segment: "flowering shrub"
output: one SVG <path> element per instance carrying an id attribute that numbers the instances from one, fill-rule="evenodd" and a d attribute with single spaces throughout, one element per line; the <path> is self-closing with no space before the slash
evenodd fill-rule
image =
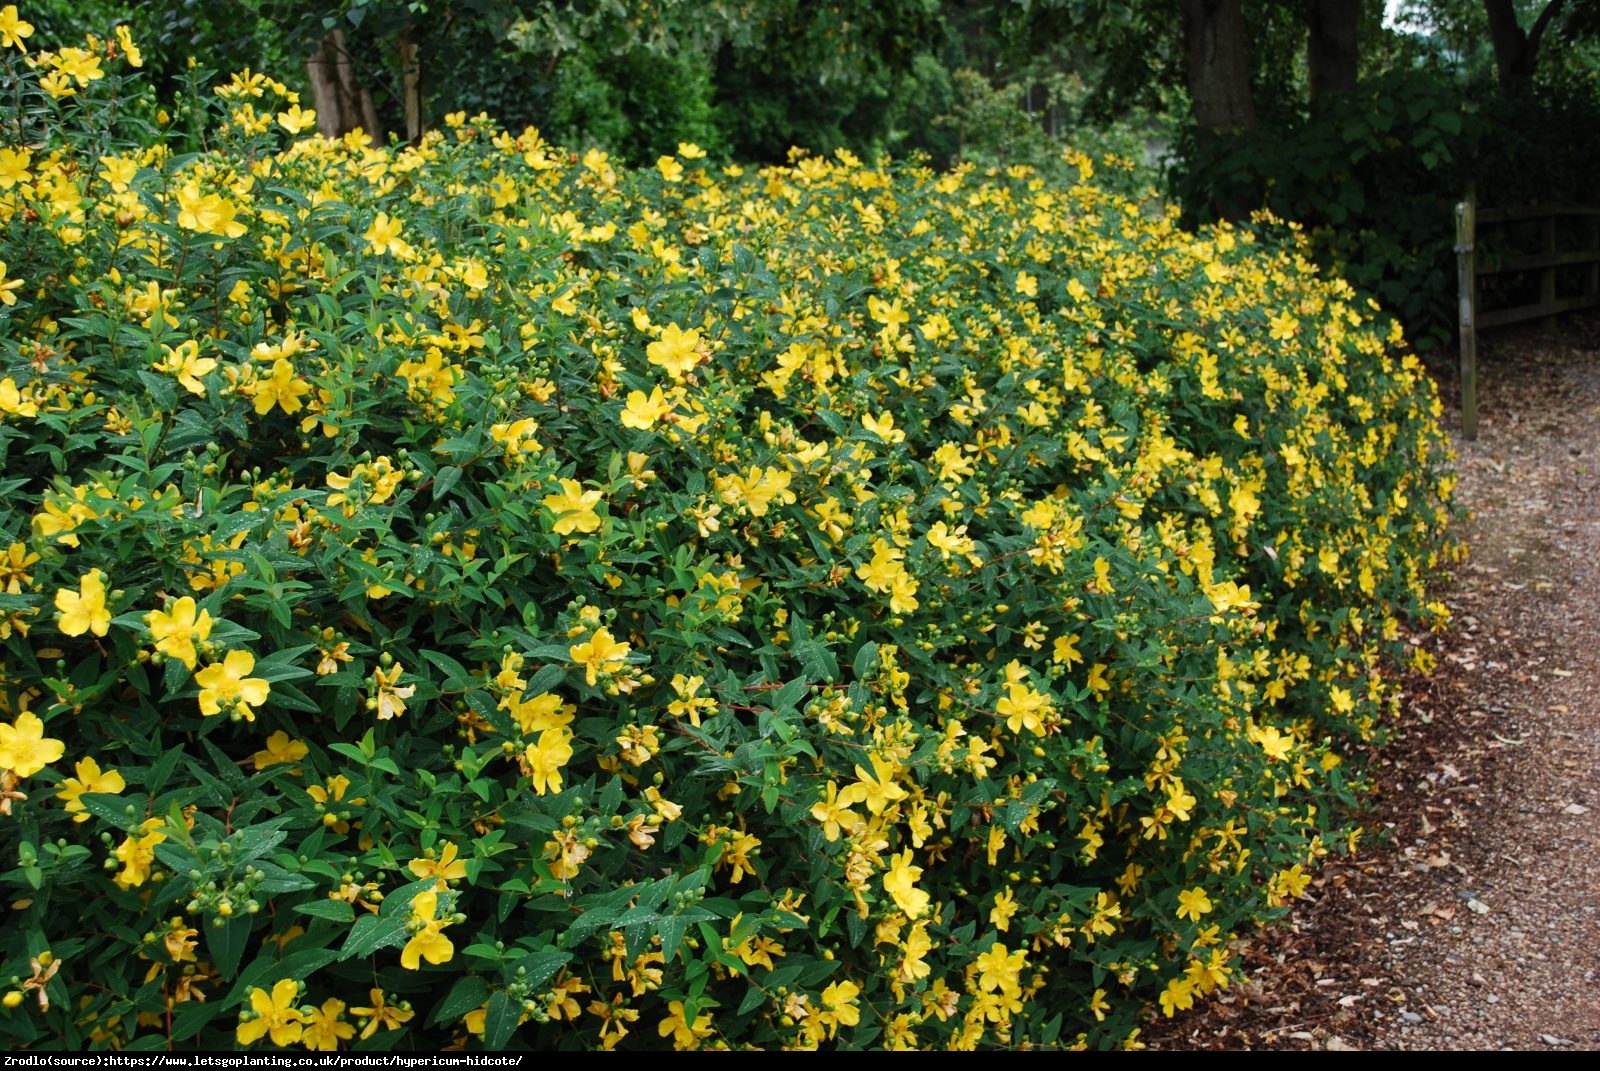
<path id="1" fill-rule="evenodd" d="M 692 145 L 637 173 L 472 120 L 403 150 L 313 137 L 310 114 L 271 78 L 242 74 L 216 90 L 208 153 L 176 156 L 156 130 L 123 149 L 106 144 L 128 44 L 91 40 L 83 58 L 29 52 L 10 7 L 0 138 L 0 454 L 0 622 L 4 1035 L 8 1047 L 847 1047 L 1108 1046 L 1135 1041 L 1143 1008 L 1179 1011 L 1231 981 L 1230 941 L 1302 892 L 1360 778 L 1353 760 L 1396 710 L 1402 617 L 1440 621 L 1423 583 L 1450 551 L 1434 388 L 1338 282 L 1318 278 L 1292 240 L 1262 242 L 1225 228 L 1193 235 L 1092 183 L 1051 189 L 1027 170 L 945 173 L 810 156 L 755 174 L 708 169 Z"/>

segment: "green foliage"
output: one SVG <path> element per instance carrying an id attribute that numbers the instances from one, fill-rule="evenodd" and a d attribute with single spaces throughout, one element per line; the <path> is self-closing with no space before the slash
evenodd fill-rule
<path id="1" fill-rule="evenodd" d="M 1343 276 L 1401 320 L 1412 343 L 1424 347 L 1449 345 L 1455 334 L 1454 205 L 1473 182 L 1481 203 L 1498 206 L 1592 199 L 1590 176 L 1597 164 L 1595 144 L 1569 134 L 1600 122 L 1600 93 L 1593 79 L 1545 80 L 1529 96 L 1510 99 L 1490 88 L 1464 90 L 1448 72 L 1418 67 L 1364 79 L 1355 93 L 1331 97 L 1308 108 L 1282 107 L 1265 112 L 1257 130 L 1241 133 L 1184 132 L 1172 188 L 1193 220 L 1211 219 L 1221 210 L 1236 216 L 1258 207 L 1304 226 L 1319 263 Z"/>
<path id="2" fill-rule="evenodd" d="M 702 57 L 694 54 L 671 56 L 636 50 L 617 56 L 599 57 L 583 52 L 565 57 L 555 80 L 546 122 L 554 135 L 571 144 L 598 145 L 628 161 L 649 162 L 664 154 L 672 154 L 680 143 L 694 143 L 720 154 L 722 133 L 713 122 L 711 69 Z"/>
<path id="3" fill-rule="evenodd" d="M 206 153 L 174 153 L 157 132 L 110 152 L 97 136 L 124 93 L 121 74 L 65 84 L 84 56 L 62 52 L 33 69 L 5 53 L 0 118 L 0 549 L 0 877 L 11 912 L 0 945 L 0 1033 L 10 1050 L 269 1048 L 1061 1048 L 1133 1044 L 1148 1008 L 1179 1012 L 1233 977 L 1231 942 L 1301 894 L 1319 857 L 1357 838 L 1338 815 L 1363 785 L 1359 758 L 1397 711 L 1403 618 L 1442 622 L 1424 587 L 1447 557 L 1445 447 L 1429 382 L 1342 283 L 1317 277 L 1291 234 L 1180 230 L 1172 215 L 1103 190 L 1088 156 L 1070 153 L 1071 183 L 1048 183 L 1033 169 L 869 167 L 847 152 L 746 172 L 685 149 L 638 172 L 470 120 L 402 149 L 315 138 L 281 82 L 242 74 L 207 97 Z"/>

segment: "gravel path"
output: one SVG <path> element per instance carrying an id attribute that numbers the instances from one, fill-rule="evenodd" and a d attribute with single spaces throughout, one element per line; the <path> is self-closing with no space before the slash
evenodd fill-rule
<path id="1" fill-rule="evenodd" d="M 1455 616 L 1433 676 L 1414 682 L 1406 705 L 1410 730 L 1383 754 L 1374 825 L 1388 831 L 1387 842 L 1327 868 L 1286 924 L 1244 945 L 1245 978 L 1196 1014 L 1147 1028 L 1154 1048 L 1501 1049 L 1600 1049 L 1600 566 L 1600 318 L 1489 340 L 1480 371 L 1480 439 L 1458 442 L 1459 504 L 1471 512 L 1460 528 L 1471 555 L 1440 587 Z M 1452 382 L 1444 381 L 1448 420 L 1457 426 Z"/>

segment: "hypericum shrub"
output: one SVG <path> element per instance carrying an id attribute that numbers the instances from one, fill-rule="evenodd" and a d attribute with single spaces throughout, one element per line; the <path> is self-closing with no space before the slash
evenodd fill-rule
<path id="1" fill-rule="evenodd" d="M 13 20 L 0 64 L 0 411 L 0 596 L 4 1035 L 8 1048 L 1060 1047 L 1134 1044 L 1145 1007 L 1176 1012 L 1231 981 L 1230 941 L 1301 893 L 1318 858 L 1353 834 L 1333 816 L 1359 786 L 1356 757 L 1393 713 L 1401 617 L 1442 618 L 1423 586 L 1448 549 L 1436 396 L 1413 360 L 1396 361 L 1344 284 L 1319 278 L 1291 239 L 1257 240 L 1225 227 L 1196 235 L 1094 186 L 1048 187 L 1028 170 L 944 173 L 807 156 L 757 174 L 709 170 L 692 145 L 638 173 L 470 122 L 404 150 L 314 138 L 309 114 L 260 74 L 218 87 L 207 154 L 107 148 L 94 133 L 117 99 L 118 45 L 26 57 Z"/>

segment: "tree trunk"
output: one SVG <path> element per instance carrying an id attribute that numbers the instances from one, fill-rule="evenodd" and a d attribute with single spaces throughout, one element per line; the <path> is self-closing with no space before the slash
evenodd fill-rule
<path id="1" fill-rule="evenodd" d="M 408 25 L 401 32 L 398 49 L 402 75 L 405 121 L 406 126 L 405 135 L 409 142 L 416 144 L 420 142 L 424 131 L 425 119 L 423 108 L 421 63 L 419 47 L 414 36 L 414 26 Z"/>
<path id="2" fill-rule="evenodd" d="M 1549 0 L 1530 30 L 1524 31 L 1519 25 L 1513 0 L 1483 0 L 1501 88 L 1506 94 L 1517 95 L 1528 90 L 1537 67 L 1538 52 L 1545 31 L 1564 6 L 1566 0 Z"/>
<path id="3" fill-rule="evenodd" d="M 1305 12 L 1308 29 L 1308 58 L 1311 100 L 1315 101 L 1336 94 L 1353 92 L 1357 84 L 1358 28 L 1362 0 L 1309 0 Z"/>
<path id="4" fill-rule="evenodd" d="M 1195 121 L 1208 130 L 1254 129 L 1256 120 L 1250 86 L 1250 66 L 1240 0 L 1181 0 L 1184 33 L 1187 82 Z"/>
<path id="5" fill-rule="evenodd" d="M 320 134 L 335 139 L 360 127 L 376 139 L 380 134 L 371 92 L 358 84 L 345 44 L 342 30 L 336 29 L 327 34 L 319 43 L 316 53 L 306 62 Z"/>

